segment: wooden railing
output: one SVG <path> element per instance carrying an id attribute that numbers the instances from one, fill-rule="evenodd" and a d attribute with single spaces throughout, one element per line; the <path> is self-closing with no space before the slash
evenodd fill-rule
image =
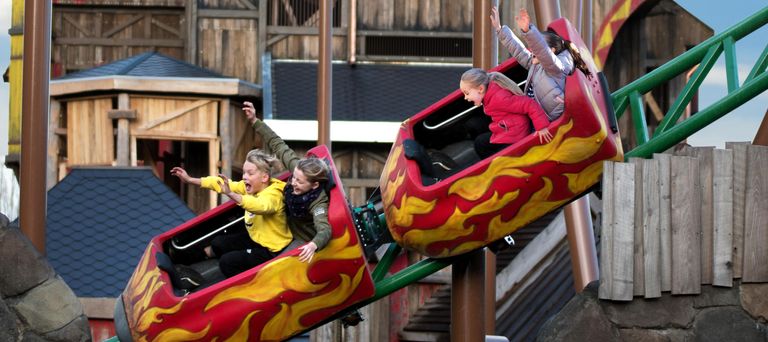
<path id="1" fill-rule="evenodd" d="M 702 284 L 731 287 L 735 278 L 740 278 L 742 282 L 768 282 L 768 147 L 728 142 L 726 149 L 684 147 L 671 154 L 654 154 L 652 159 L 630 159 L 629 163 L 605 162 L 603 178 L 603 209 L 600 254 L 600 282 L 599 295 L 600 299 L 631 301 L 635 295 L 653 299 L 666 292 L 673 294 L 698 294 Z"/>

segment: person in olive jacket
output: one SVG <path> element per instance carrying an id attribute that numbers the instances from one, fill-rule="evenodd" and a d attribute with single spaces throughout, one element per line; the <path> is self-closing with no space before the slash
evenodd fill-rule
<path id="1" fill-rule="evenodd" d="M 284 190 L 284 200 L 288 226 L 294 237 L 309 242 L 300 247 L 299 261 L 310 262 L 316 251 L 324 248 L 331 238 L 331 229 L 328 220 L 328 211 L 329 199 L 325 189 L 330 173 L 328 165 L 320 159 L 312 157 L 302 159 L 267 125 L 256 117 L 254 105 L 249 102 L 244 102 L 244 112 L 256 131 L 264 140 L 266 146 L 281 160 L 288 170 L 292 170 L 292 176 Z"/>

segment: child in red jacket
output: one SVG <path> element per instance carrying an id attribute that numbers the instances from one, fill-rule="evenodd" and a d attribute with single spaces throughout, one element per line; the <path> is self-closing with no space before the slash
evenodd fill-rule
<path id="1" fill-rule="evenodd" d="M 549 121 L 544 111 L 536 101 L 524 95 L 518 86 L 506 76 L 497 72 L 488 72 L 479 68 L 474 68 L 465 72 L 461 77 L 460 88 L 464 94 L 465 100 L 484 107 L 484 112 L 491 118 L 490 131 L 479 135 L 475 139 L 475 150 L 482 159 L 492 155 L 507 146 L 515 143 L 531 133 L 531 122 L 540 142 L 551 142 L 552 136 L 548 129 Z"/>

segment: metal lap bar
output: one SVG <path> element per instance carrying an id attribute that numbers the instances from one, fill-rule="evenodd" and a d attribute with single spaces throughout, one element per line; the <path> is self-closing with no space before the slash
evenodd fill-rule
<path id="1" fill-rule="evenodd" d="M 425 121 L 427 120 L 423 121 L 423 126 L 428 129 L 431 130 L 437 129 L 454 121 L 459 118 L 460 118 L 475 109 L 479 108 L 479 106 L 473 106 L 466 110 L 465 110 L 454 116 L 445 121 L 433 126 L 428 125 Z"/>
<path id="2" fill-rule="evenodd" d="M 208 238 L 213 235 L 214 235 L 238 222 L 243 221 L 244 217 L 239 218 L 226 224 L 195 240 L 194 241 L 183 246 L 177 246 L 176 241 L 172 241 L 172 246 L 179 250 L 183 250 L 188 248 Z"/>

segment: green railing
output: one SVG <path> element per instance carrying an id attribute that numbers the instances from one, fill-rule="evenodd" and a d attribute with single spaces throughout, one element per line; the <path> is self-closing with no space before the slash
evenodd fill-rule
<path id="1" fill-rule="evenodd" d="M 626 153 L 626 157 L 649 157 L 654 153 L 663 151 L 671 147 L 730 112 L 739 106 L 768 89 L 768 76 L 765 71 L 768 64 L 768 43 L 743 84 L 739 85 L 735 46 L 736 41 L 768 24 L 768 6 L 738 24 L 719 34 L 710 38 L 651 72 L 623 87 L 612 94 L 616 117 L 620 118 L 629 106 L 632 122 L 637 138 L 637 147 Z M 650 138 L 646 122 L 642 95 L 695 67 L 695 70 L 685 86 Z M 726 96 L 681 122 L 678 121 L 705 78 L 724 51 L 728 90 Z"/>

